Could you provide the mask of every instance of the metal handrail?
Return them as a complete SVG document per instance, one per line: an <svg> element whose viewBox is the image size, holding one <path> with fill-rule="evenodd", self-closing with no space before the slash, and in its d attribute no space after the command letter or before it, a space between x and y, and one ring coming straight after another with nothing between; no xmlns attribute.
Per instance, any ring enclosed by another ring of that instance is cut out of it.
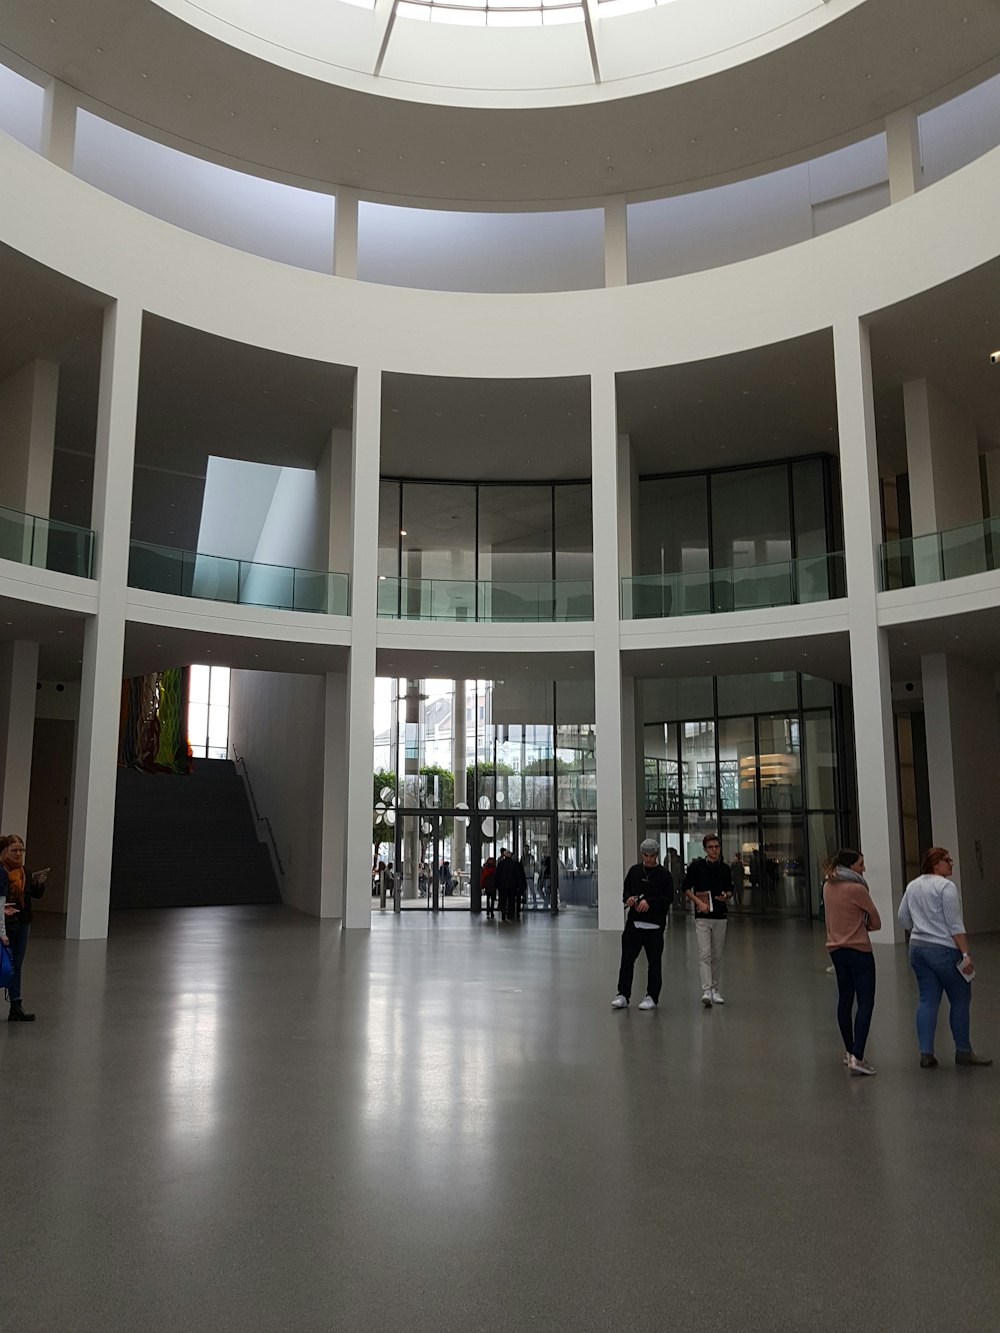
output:
<svg viewBox="0 0 1000 1333"><path fill-rule="evenodd" d="M283 879L286 873L279 853L272 825L268 817L260 813L245 759L238 754L235 745L231 743L230 745L236 762L242 766L244 779L250 796L253 812L258 822L263 824L266 828L271 847L280 874Z"/></svg>

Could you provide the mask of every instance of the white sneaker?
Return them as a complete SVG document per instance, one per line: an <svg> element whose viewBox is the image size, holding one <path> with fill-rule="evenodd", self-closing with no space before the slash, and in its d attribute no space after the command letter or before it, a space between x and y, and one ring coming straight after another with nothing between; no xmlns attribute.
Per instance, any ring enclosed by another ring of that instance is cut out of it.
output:
<svg viewBox="0 0 1000 1333"><path fill-rule="evenodd" d="M725 1003L723 998L717 989L713 988L711 992L712 1003L721 1005Z"/></svg>
<svg viewBox="0 0 1000 1333"><path fill-rule="evenodd" d="M641 1010L650 1010L656 1008L657 1006L656 1002L647 994L637 1007Z"/></svg>
<svg viewBox="0 0 1000 1333"><path fill-rule="evenodd" d="M618 1009L622 1009L628 1007L629 1002L627 998L621 994L617 994L611 1003L612 1007Z"/></svg>
<svg viewBox="0 0 1000 1333"><path fill-rule="evenodd" d="M863 1059L857 1059L854 1055L849 1055L848 1066L849 1072L853 1075L871 1076L876 1074L876 1069L870 1063Z"/></svg>
<svg viewBox="0 0 1000 1333"><path fill-rule="evenodd" d="M702 1005L707 1008L712 1007L713 999L711 991L703 991L701 998Z"/></svg>

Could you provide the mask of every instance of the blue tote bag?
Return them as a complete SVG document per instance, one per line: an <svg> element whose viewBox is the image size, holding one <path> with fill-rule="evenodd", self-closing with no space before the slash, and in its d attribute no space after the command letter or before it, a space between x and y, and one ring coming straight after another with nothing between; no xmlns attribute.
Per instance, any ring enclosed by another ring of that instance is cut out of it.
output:
<svg viewBox="0 0 1000 1333"><path fill-rule="evenodd" d="M11 952L8 946L0 943L0 988L5 989L9 987L13 978L13 964Z"/></svg>

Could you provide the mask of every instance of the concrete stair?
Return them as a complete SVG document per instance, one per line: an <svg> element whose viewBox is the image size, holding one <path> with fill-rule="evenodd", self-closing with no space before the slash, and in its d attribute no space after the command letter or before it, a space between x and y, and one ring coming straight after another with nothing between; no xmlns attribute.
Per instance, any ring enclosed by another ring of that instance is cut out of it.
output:
<svg viewBox="0 0 1000 1333"><path fill-rule="evenodd" d="M281 898L267 846L258 840L245 788L232 760L196 759L190 775L150 774L131 769L118 770L110 900L111 909L150 907L155 908L280 903Z"/></svg>

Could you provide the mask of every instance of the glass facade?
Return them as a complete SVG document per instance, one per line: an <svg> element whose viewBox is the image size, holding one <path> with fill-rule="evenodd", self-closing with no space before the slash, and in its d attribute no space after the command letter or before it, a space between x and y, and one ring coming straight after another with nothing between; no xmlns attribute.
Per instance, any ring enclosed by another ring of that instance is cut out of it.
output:
<svg viewBox="0 0 1000 1333"><path fill-rule="evenodd" d="M769 465L641 478L639 491L637 560L634 575L689 573L763 565L808 556L817 556L841 549L837 460L830 455L822 455Z"/></svg>
<svg viewBox="0 0 1000 1333"><path fill-rule="evenodd" d="M590 482L494 484L442 483L383 479L380 485L379 542L379 614L385 617L444 620L575 620L592 618L593 548Z"/></svg>
<svg viewBox="0 0 1000 1333"><path fill-rule="evenodd" d="M678 887L684 866L702 853L701 840L706 832L720 832L725 857L734 865L735 911L805 916L819 914L823 862L843 839L847 815L841 741L842 689L830 682L792 673L759 673L713 678L643 682L644 754L646 834L657 838Z"/></svg>
<svg viewBox="0 0 1000 1333"><path fill-rule="evenodd" d="M381 679L377 682L373 830L374 859L392 867L392 887L402 909L460 908L478 910L483 904L479 876L487 858L509 847L525 870L527 910L594 909L597 901L596 780L593 682L534 682ZM381 905L380 884L372 880Z"/></svg>

